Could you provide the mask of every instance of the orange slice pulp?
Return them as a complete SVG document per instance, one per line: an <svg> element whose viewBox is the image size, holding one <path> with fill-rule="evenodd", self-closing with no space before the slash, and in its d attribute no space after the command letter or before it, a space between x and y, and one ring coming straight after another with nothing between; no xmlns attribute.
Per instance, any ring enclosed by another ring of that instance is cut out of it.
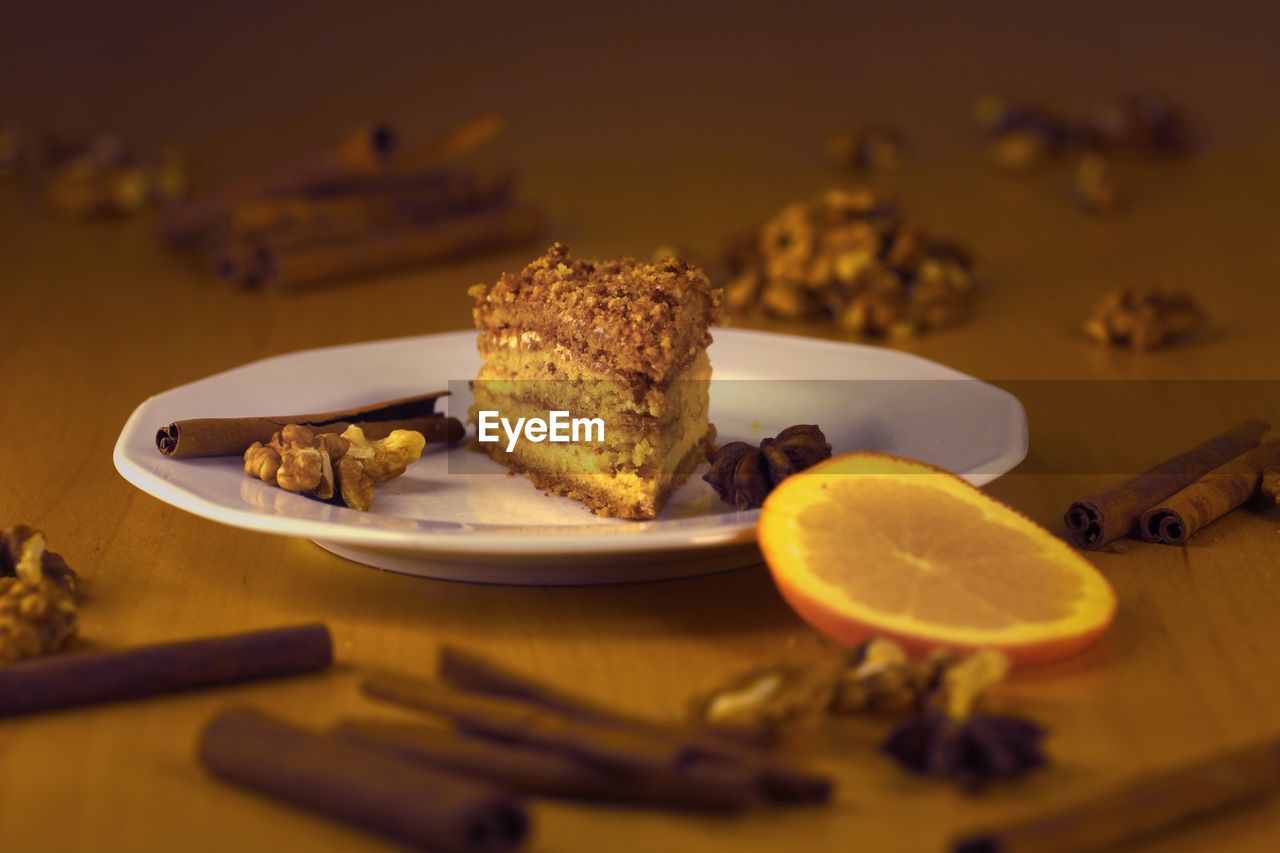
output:
<svg viewBox="0 0 1280 853"><path fill-rule="evenodd" d="M763 504L758 530L759 543L781 594L809 624L841 643L853 645L875 635L892 637L916 654L938 647L960 650L1000 649L1017 665L1048 662L1076 653L1098 638L1114 618L1116 597L1109 583L1086 559L1045 529L952 474L914 460L863 452L835 457L784 480Z"/></svg>

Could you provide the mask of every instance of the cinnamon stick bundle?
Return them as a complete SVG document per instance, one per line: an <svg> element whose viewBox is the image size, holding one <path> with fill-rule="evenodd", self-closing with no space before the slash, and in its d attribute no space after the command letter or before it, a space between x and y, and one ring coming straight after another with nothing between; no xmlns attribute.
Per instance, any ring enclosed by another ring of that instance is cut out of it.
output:
<svg viewBox="0 0 1280 853"><path fill-rule="evenodd" d="M446 646L440 651L439 674L442 680L460 689L519 701L581 721L632 732L679 745L687 760L735 763L757 774L765 798L780 802L822 802L830 797L833 785L829 778L795 767L744 741L734 735L704 729L670 728L585 701L454 647Z"/></svg>
<svg viewBox="0 0 1280 853"><path fill-rule="evenodd" d="M611 772L552 751L509 744L496 744L417 724L354 719L340 725L335 734L376 749L387 750L424 764L471 775L522 793L585 800L652 805L731 812L747 808L759 801L755 777L732 765L697 764L684 769L634 773Z"/></svg>
<svg viewBox="0 0 1280 853"><path fill-rule="evenodd" d="M469 694L423 680L388 674L377 674L362 682L362 690L371 697L445 717L463 732L515 744L553 750L604 770L625 773L659 773L673 771L684 763L685 757L680 745L570 719L516 702Z"/></svg>
<svg viewBox="0 0 1280 853"><path fill-rule="evenodd" d="M305 425L324 433L342 433L351 425L361 426L370 440L383 439L397 428L421 432L428 442L455 442L466 432L459 420L435 412L435 401L450 392L441 391L330 412L290 415L187 419L176 421L158 430L156 437L157 448L163 455L176 458L230 455L241 455L254 441L267 443L273 434L289 424Z"/></svg>
<svg viewBox="0 0 1280 853"><path fill-rule="evenodd" d="M1098 549L1130 532L1144 512L1197 480L1219 466L1257 446L1270 428L1268 423L1260 420L1247 420L1187 451L1123 482L1104 492L1084 497L1072 504L1065 513L1064 520L1072 543L1077 547L1088 550Z"/></svg>
<svg viewBox="0 0 1280 853"><path fill-rule="evenodd" d="M437 170L423 175L390 182L376 178L355 183L340 193L312 193L258 198L236 206L230 211L227 231L234 237L301 241L351 239L404 223L423 222L446 215L502 203L509 198L514 182L514 173L508 169L471 172Z"/></svg>
<svg viewBox="0 0 1280 853"><path fill-rule="evenodd" d="M315 735L256 712L243 710L223 713L210 722L200 736L198 749L201 762L218 777L306 809L410 845L457 853L500 853L522 847L531 823L521 803L501 789L463 775L403 759L384 751L367 749L346 740Z"/></svg>
<svg viewBox="0 0 1280 853"><path fill-rule="evenodd" d="M397 136L393 129L383 124L371 124L357 129L335 144L327 146L279 167L244 179L176 206L168 211L161 225L162 235L167 239L179 242L188 241L197 236L237 203L260 196L287 192L339 182L376 172L391 160L397 149Z"/></svg>
<svg viewBox="0 0 1280 853"><path fill-rule="evenodd" d="M1280 441L1272 441L1219 466L1157 506L1150 508L1141 516L1139 527L1145 541L1176 545L1182 544L1202 528L1243 504L1258 491L1264 469L1280 462Z"/></svg>
<svg viewBox="0 0 1280 853"><path fill-rule="evenodd" d="M532 207L516 205L501 205L400 227L389 231L373 231L353 239L336 241L286 240L236 240L215 258L215 270L220 277L252 287L290 288L297 285L351 274L378 271L417 262L445 260L479 250L521 243L535 236L542 229L542 216Z"/></svg>
<svg viewBox="0 0 1280 853"><path fill-rule="evenodd" d="M604 707L540 683L459 648L446 645L441 648L438 666L439 678L457 688L477 693L514 699L577 719L617 728L641 730L669 737L671 729L641 718ZM681 731L681 739L690 742L705 742L709 750L736 750L745 746L766 747L771 740L763 733L756 734L744 728L686 728Z"/></svg>
<svg viewBox="0 0 1280 853"><path fill-rule="evenodd" d="M373 124L359 128L340 141L294 160L210 192L170 209L162 222L161 233L168 240L179 243L190 243L220 230L236 207L257 200L285 195L335 191L372 182L385 186L420 177L423 171L472 150L500 131L504 122L498 115L489 114L447 131L437 138L407 150L401 150L396 132L386 124Z"/></svg>
<svg viewBox="0 0 1280 853"><path fill-rule="evenodd" d="M1103 794L1031 820L968 835L952 843L954 853L1079 853L1113 847L1182 823L1206 817L1228 807L1280 789L1280 739L1273 738L1163 772L1144 775Z"/></svg>

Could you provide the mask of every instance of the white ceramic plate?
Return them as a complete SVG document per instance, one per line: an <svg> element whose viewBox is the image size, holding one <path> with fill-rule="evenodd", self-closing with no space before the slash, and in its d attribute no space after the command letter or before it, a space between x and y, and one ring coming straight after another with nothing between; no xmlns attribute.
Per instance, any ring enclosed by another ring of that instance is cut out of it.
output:
<svg viewBox="0 0 1280 853"><path fill-rule="evenodd" d="M457 447L429 446L423 459L402 477L379 487L373 512L361 513L292 494L244 476L239 458L168 459L153 445L156 429L182 418L333 410L452 386L458 392L480 367L473 330L298 352L259 361L164 392L140 404L124 427L113 454L116 467L127 481L163 501L216 522L269 533L310 538L334 553L362 563L423 576L483 582L544 584L621 582L705 573L757 562L753 531L759 511L739 512L718 501L698 470L652 522L598 518L568 499L547 496L482 455ZM1006 392L928 360L888 349L743 330L717 329L712 347L711 417L722 441L741 439L755 442L794 423L819 423L837 453L867 448L921 459L957 473L979 486L1016 466L1027 454L1026 421L1022 405ZM464 390L445 400L444 408L464 417L469 401Z"/></svg>

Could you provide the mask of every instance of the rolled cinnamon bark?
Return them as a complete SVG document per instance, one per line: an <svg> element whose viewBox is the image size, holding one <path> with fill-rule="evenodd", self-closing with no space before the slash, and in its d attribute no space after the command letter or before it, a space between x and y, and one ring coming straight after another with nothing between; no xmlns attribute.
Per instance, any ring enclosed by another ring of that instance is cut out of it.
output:
<svg viewBox="0 0 1280 853"><path fill-rule="evenodd" d="M567 798L718 811L740 811L760 801L755 777L732 765L697 765L681 770L640 773L613 773L544 749L528 748L513 744L496 744L421 725L356 719L339 725L336 735L374 747L389 750L413 760L478 777L523 793Z"/></svg>
<svg viewBox="0 0 1280 853"><path fill-rule="evenodd" d="M445 682L467 691L519 700L534 706L557 712L568 717L615 727L646 730L669 737L673 730L644 719L604 707L540 683L458 648L446 645L441 648L439 659L439 676ZM705 741L715 747L731 749L746 746L765 747L770 742L762 732L755 738L745 729L724 730L689 727L679 730L682 738L689 741Z"/></svg>
<svg viewBox="0 0 1280 853"><path fill-rule="evenodd" d="M367 749L346 740L315 735L256 712L242 710L223 713L210 722L199 738L199 760L218 777L325 816L381 834L402 843L455 853L499 853L520 848L529 833L529 818L517 799L497 788L480 783L476 779L411 762L383 751Z"/></svg>
<svg viewBox="0 0 1280 853"><path fill-rule="evenodd" d="M452 722L460 731L501 741L553 750L600 769L624 773L653 773L673 770L684 764L684 752L679 745L622 730L613 729L571 719L516 702L469 694L423 680L384 673L371 676L362 683L362 690L373 698L438 715Z"/></svg>
<svg viewBox="0 0 1280 853"><path fill-rule="evenodd" d="M264 240L234 241L213 259L215 272L222 277L250 287L288 288L342 276L384 270L408 264L449 259L480 250L521 243L536 235L544 225L541 214L532 207L518 205L500 205L382 231L376 231L349 240L304 242Z"/></svg>
<svg viewBox="0 0 1280 853"><path fill-rule="evenodd" d="M953 842L953 853L1072 853L1108 849L1164 829L1213 814L1228 807L1280 789L1280 741L1274 738L1166 771L1144 775L1113 790L1034 819L991 830L970 834Z"/></svg>
<svg viewBox="0 0 1280 853"><path fill-rule="evenodd" d="M280 167L239 181L176 206L167 212L161 226L162 236L173 241L188 241L197 236L236 204L257 197L274 193L285 193L347 180L377 171L391 160L397 148L397 138L393 129L383 124L371 124L356 130L337 143L318 150Z"/></svg>
<svg viewBox="0 0 1280 853"><path fill-rule="evenodd" d="M1115 486L1107 491L1081 498L1069 506L1064 518L1070 539L1075 546L1087 550L1098 549L1130 532L1144 512L1224 463L1257 446L1269 429L1269 424L1260 420L1247 420L1187 451Z"/></svg>
<svg viewBox="0 0 1280 853"><path fill-rule="evenodd" d="M1258 491L1264 469L1280 462L1280 441L1272 441L1219 466L1157 506L1148 509L1141 517L1139 525L1142 536L1147 541L1175 545L1181 545L1202 528L1241 505Z"/></svg>
<svg viewBox="0 0 1280 853"><path fill-rule="evenodd" d="M399 153L387 166L385 171L393 176L400 174L415 174L423 169L461 156L479 147L501 132L505 123L498 113L489 113L449 130L434 139L407 148Z"/></svg>
<svg viewBox="0 0 1280 853"><path fill-rule="evenodd" d="M42 657L0 668L0 716L129 699L214 685L316 672L332 664L332 642L326 625L318 624L157 645L119 651L66 653Z"/></svg>
<svg viewBox="0 0 1280 853"><path fill-rule="evenodd" d="M268 442L273 434L289 424L306 425L320 432L342 433L351 425L361 426L368 438L375 440L384 438L396 429L414 430L423 434L428 443L457 441L466 431L459 420L435 413L435 401L450 392L440 391L331 412L291 415L230 418L204 418L180 420L158 430L156 437L157 448L163 455L176 458L243 454L254 442Z"/></svg>
<svg viewBox="0 0 1280 853"><path fill-rule="evenodd" d="M779 802L823 802L830 798L834 785L828 777L801 769L778 759L765 751L747 744L736 737L708 730L684 728L673 729L611 710L575 697L454 647L444 646L440 653L439 674L444 681L464 690L516 700L586 722L632 732L678 744L688 760L737 763L756 774L763 792L768 799Z"/></svg>
<svg viewBox="0 0 1280 853"><path fill-rule="evenodd" d="M496 205L509 199L515 178L510 169L474 172L437 171L392 182L376 177L354 183L339 194L310 193L258 198L237 206L231 211L227 228L231 235L244 239L274 240L278 244L325 240L332 241L353 239L406 224L423 223L437 217Z"/></svg>

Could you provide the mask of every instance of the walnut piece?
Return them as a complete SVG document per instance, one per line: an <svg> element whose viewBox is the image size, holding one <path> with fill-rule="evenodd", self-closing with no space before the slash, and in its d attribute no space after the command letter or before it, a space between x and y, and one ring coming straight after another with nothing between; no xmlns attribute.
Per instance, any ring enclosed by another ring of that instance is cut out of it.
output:
<svg viewBox="0 0 1280 853"><path fill-rule="evenodd" d="M372 478L366 474L363 461L350 456L345 456L338 461L336 469L336 480L343 501L349 508L364 512L369 511L373 502L375 491L375 484Z"/></svg>
<svg viewBox="0 0 1280 853"><path fill-rule="evenodd" d="M1205 325L1206 317L1203 311L1188 294L1154 289L1128 289L1109 293L1096 303L1083 328L1086 335L1097 342L1142 351L1156 349L1193 335Z"/></svg>
<svg viewBox="0 0 1280 853"><path fill-rule="evenodd" d="M1079 206L1087 212L1100 215L1106 215L1116 213L1126 206L1128 200L1126 194L1115 179L1113 170L1108 160L1100 155L1091 154L1079 159L1074 176L1072 195Z"/></svg>
<svg viewBox="0 0 1280 853"><path fill-rule="evenodd" d="M20 525L0 530L0 577L14 577L34 583L42 578L51 580L73 596L76 592L77 576L61 556L47 549L47 543L44 534L25 525Z"/></svg>
<svg viewBox="0 0 1280 853"><path fill-rule="evenodd" d="M408 466L420 458L425 446L425 437L419 432L407 430L394 430L386 438L373 441L367 439L361 426L351 425L341 436L350 443L347 455L362 462L365 474L375 483L383 483L402 475Z"/></svg>
<svg viewBox="0 0 1280 853"><path fill-rule="evenodd" d="M0 665L61 650L75 634L77 629L76 607L73 595L52 579L41 577L31 580L14 577L0 578Z"/></svg>
<svg viewBox="0 0 1280 853"><path fill-rule="evenodd" d="M0 530L0 664L7 664L25 658L60 650L76 633L75 574L58 555L48 550L43 534L24 525Z"/></svg>

